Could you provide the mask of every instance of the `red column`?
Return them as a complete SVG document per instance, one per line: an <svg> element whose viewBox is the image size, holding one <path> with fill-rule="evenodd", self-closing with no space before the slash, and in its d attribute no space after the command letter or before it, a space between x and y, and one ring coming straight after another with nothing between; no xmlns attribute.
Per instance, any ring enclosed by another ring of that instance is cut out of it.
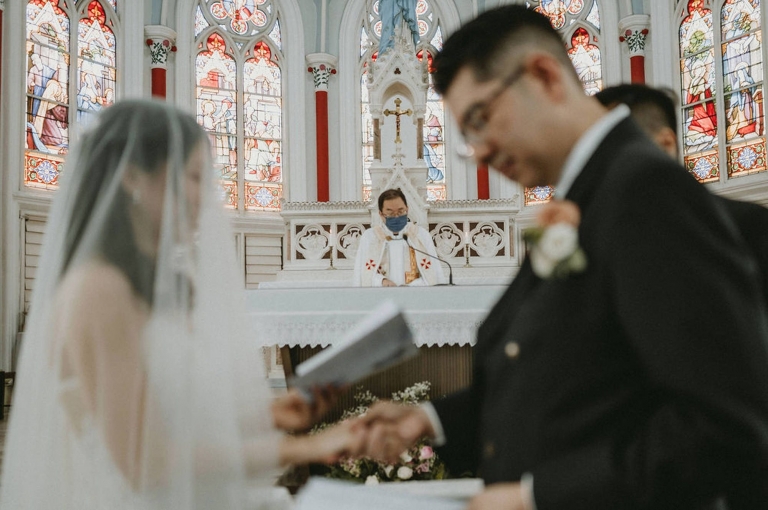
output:
<svg viewBox="0 0 768 510"><path fill-rule="evenodd" d="M145 26L146 43L149 48L151 56L151 94L156 97L165 98L167 93L166 81L167 69L167 60L170 53L177 51L173 43L175 39L176 35L174 31L168 27L157 25Z"/></svg>
<svg viewBox="0 0 768 510"><path fill-rule="evenodd" d="M649 32L648 28L649 20L646 15L633 15L622 20L619 25L620 31L623 30L623 34L619 38L620 42L625 43L628 49L630 60L630 78L632 83L645 84L645 50L646 40Z"/></svg>
<svg viewBox="0 0 768 510"><path fill-rule="evenodd" d="M336 58L331 55L319 53L308 55L306 60L309 64L308 72L312 73L315 87L316 115L316 146L317 198L317 202L326 202L330 201L329 154L328 99L328 83L331 75L336 74Z"/></svg>
<svg viewBox="0 0 768 510"><path fill-rule="evenodd" d="M479 165L477 168L477 189L478 199L485 200L490 198L489 191L489 171L487 165Z"/></svg>
<svg viewBox="0 0 768 510"><path fill-rule="evenodd" d="M630 57L631 81L632 83L645 84L645 57L637 55Z"/></svg>
<svg viewBox="0 0 768 510"><path fill-rule="evenodd" d="M316 106L316 140L317 162L317 202L325 202L329 201L329 168L328 133L328 91L318 90L315 92Z"/></svg>

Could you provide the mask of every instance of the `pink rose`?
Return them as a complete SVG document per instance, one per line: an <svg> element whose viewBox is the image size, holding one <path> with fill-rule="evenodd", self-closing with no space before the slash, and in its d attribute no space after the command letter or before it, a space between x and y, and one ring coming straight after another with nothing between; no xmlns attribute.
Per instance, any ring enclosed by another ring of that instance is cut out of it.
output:
<svg viewBox="0 0 768 510"><path fill-rule="evenodd" d="M434 455L433 449L429 446L424 445L421 449L419 454L421 459L426 460L431 459Z"/></svg>

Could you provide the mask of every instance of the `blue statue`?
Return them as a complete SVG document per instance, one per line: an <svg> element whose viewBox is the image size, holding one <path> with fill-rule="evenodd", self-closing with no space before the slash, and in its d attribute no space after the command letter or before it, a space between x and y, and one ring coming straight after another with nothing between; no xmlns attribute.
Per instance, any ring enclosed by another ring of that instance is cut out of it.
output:
<svg viewBox="0 0 768 510"><path fill-rule="evenodd" d="M379 11L382 24L382 29L379 47L379 55L383 55L386 51L394 46L395 28L400 26L404 20L411 32L415 48L420 39L416 14L416 8L417 0L379 0Z"/></svg>

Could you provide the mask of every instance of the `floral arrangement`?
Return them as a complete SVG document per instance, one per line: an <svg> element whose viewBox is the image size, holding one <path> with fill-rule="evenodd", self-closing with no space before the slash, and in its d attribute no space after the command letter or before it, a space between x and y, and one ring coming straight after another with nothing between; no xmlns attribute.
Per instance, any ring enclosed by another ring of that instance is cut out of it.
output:
<svg viewBox="0 0 768 510"><path fill-rule="evenodd" d="M326 476L369 484L413 480L435 480L447 478L447 473L444 465L427 441L424 437L411 448L400 455L400 461L395 464L385 464L370 458L343 458L338 463L327 466ZM392 400L403 404L414 405L429 399L430 382L419 382L398 392L392 393ZM340 421L364 415L372 404L379 399L370 392L358 386L358 392L353 396L355 406L343 412ZM327 422L314 427L313 433L331 425Z"/></svg>
<svg viewBox="0 0 768 510"><path fill-rule="evenodd" d="M530 253L531 265L535 274L543 279L558 278L564 278L572 274L581 273L586 269L587 263L586 255L579 245L578 240L578 226L580 222L580 210L575 203L565 200L555 200L543 206L537 217L539 226L526 230L523 238L531 245Z"/></svg>

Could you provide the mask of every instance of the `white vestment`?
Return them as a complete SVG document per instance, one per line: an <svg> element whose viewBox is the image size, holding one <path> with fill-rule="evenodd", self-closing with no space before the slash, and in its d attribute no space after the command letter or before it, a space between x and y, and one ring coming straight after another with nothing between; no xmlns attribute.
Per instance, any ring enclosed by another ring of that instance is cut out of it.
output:
<svg viewBox="0 0 768 510"><path fill-rule="evenodd" d="M441 264L438 259L434 244L428 231L410 222L403 231L397 234L391 232L384 226L376 226L366 231L360 239L356 258L353 285L358 286L381 287L384 279L388 279L397 285L422 286L444 283L444 276Z"/></svg>

